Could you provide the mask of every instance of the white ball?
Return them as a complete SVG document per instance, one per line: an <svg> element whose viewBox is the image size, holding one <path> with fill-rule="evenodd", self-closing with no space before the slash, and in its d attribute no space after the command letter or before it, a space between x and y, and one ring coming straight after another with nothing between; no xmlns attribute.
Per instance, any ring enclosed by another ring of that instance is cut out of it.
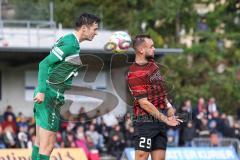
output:
<svg viewBox="0 0 240 160"><path fill-rule="evenodd" d="M117 31L113 33L110 38L108 42L105 46L105 49L108 50L112 51L116 53L122 53L127 51L131 46L131 41L132 43L130 35L126 32L122 31Z"/></svg>

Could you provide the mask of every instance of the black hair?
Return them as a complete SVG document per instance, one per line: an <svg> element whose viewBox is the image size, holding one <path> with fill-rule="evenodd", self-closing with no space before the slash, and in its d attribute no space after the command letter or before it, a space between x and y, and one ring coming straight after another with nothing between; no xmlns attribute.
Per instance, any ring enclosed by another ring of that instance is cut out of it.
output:
<svg viewBox="0 0 240 160"><path fill-rule="evenodd" d="M93 25L91 24L95 23L99 24L100 22L100 18L97 16L92 14L86 13L82 13L76 20L75 25L76 30L78 28L80 28L84 25Z"/></svg>

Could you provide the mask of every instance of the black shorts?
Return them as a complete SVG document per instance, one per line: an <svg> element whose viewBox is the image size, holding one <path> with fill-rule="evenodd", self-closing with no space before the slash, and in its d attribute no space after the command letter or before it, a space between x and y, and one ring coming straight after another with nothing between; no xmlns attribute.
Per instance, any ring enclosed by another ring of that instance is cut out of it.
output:
<svg viewBox="0 0 240 160"><path fill-rule="evenodd" d="M135 135L134 133L135 141L135 150L140 150L148 152L158 149L166 150L167 144L167 136L166 131L167 133L166 124L162 122L136 122L134 123Z"/></svg>

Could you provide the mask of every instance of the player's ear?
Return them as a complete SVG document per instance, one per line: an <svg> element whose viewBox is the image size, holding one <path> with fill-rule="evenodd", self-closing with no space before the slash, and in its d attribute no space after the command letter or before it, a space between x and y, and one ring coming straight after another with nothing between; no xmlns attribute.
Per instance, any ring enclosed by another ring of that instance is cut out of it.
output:
<svg viewBox="0 0 240 160"><path fill-rule="evenodd" d="M87 26L85 25L82 26L82 31L85 32L87 28Z"/></svg>
<svg viewBox="0 0 240 160"><path fill-rule="evenodd" d="M144 52L144 48L142 47L140 47L139 50L142 55Z"/></svg>

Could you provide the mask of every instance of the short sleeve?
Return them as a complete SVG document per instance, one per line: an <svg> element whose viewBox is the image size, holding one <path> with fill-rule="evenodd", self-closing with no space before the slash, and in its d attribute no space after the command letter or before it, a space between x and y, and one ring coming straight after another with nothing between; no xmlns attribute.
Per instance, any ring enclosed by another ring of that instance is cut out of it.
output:
<svg viewBox="0 0 240 160"><path fill-rule="evenodd" d="M66 46L55 46L51 49L50 54L51 54L55 56L61 61L67 56L75 53L75 51L74 46L68 45L64 45Z"/></svg>

